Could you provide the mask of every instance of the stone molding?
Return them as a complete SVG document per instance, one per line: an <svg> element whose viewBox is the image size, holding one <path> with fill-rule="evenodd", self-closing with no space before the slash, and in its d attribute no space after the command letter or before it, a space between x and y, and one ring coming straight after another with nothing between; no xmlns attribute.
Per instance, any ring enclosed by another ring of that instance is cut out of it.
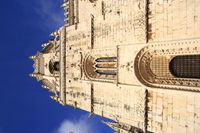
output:
<svg viewBox="0 0 200 133"><path fill-rule="evenodd" d="M171 59L172 59L176 56L183 55L189 55L200 54L200 46L199 48L200 39L197 39L193 40L182 40L178 41L166 42L152 43L142 49L137 55L135 59L135 72L138 79L142 84L149 87L160 88L171 88L180 90L199 91L200 91L199 86L200 88L200 79L184 78L178 78L173 76L161 77L156 76L152 71L150 67L150 64L155 56L160 56L164 57L169 58L169 63Z"/></svg>

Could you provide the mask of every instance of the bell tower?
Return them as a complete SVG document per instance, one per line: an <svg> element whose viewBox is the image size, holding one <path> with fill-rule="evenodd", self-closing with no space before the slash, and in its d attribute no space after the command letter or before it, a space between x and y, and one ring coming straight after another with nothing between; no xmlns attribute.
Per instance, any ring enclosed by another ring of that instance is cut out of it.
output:
<svg viewBox="0 0 200 133"><path fill-rule="evenodd" d="M35 55L30 57L34 62L34 71L30 76L35 78L43 83L42 87L52 92L51 98L63 105L72 106L90 112L89 118L96 114L113 120L115 122L103 122L119 133L175 133L179 132L184 133L200 133L200 127L200 53L200 14L200 2L195 2L164 0L157 1L151 0L64 0L62 7L65 11L64 15L66 24L51 34L49 34L55 38L42 45L43 49Z"/></svg>
<svg viewBox="0 0 200 133"><path fill-rule="evenodd" d="M41 44L43 49L41 51L36 53L36 55L35 55L28 57L34 61L33 67L35 71L28 76L36 78L38 81L42 81L43 83L42 87L50 92L55 93L55 96L49 96L53 99L59 101L57 97L59 92L59 85L60 79L59 81L60 71L59 73L60 66L59 53L60 55L59 48L59 40L57 35L56 32L55 32L50 35L55 36L55 38L53 39L48 41L48 43Z"/></svg>

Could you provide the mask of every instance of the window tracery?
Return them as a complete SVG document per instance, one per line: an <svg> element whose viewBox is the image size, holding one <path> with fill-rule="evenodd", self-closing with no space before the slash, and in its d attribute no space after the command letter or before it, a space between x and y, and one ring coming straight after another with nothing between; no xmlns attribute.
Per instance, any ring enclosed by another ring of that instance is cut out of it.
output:
<svg viewBox="0 0 200 133"><path fill-rule="evenodd" d="M89 79L98 80L116 80L117 70L117 57L94 57L89 55L89 56L86 57L84 63L84 68L85 74Z"/></svg>

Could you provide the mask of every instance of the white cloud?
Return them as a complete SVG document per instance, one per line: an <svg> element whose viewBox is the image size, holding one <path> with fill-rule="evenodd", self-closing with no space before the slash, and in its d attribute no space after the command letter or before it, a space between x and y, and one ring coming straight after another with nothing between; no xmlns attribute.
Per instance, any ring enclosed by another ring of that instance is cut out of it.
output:
<svg viewBox="0 0 200 133"><path fill-rule="evenodd" d="M59 128L57 129L55 133L71 133L69 132L78 133L96 133L98 132L93 129L92 124L86 117L82 117L78 120L73 120L75 121L68 120L64 120L61 124Z"/></svg>
<svg viewBox="0 0 200 133"><path fill-rule="evenodd" d="M41 20L41 24L40 22L42 29L43 27L45 31L46 29L44 28L50 29L54 29L58 28L64 24L64 10L60 8L60 5L58 5L62 3L54 0L38 0L36 1L37 3L37 8L35 8L35 11L39 16Z"/></svg>

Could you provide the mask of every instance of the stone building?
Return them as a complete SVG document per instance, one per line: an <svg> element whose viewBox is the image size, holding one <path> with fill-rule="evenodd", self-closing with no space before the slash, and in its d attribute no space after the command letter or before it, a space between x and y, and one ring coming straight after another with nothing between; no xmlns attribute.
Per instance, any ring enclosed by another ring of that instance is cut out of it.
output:
<svg viewBox="0 0 200 133"><path fill-rule="evenodd" d="M94 114L109 118L116 122L103 122L119 133L145 133L149 132L160 133L200 133L200 1L196 0L65 0L63 5L66 24L51 34L55 38L42 45L43 49L35 55L30 57L34 62L34 71L30 76L35 78L39 81L43 81L43 87L53 93L51 98L63 105L70 105L90 112L90 118Z"/></svg>

